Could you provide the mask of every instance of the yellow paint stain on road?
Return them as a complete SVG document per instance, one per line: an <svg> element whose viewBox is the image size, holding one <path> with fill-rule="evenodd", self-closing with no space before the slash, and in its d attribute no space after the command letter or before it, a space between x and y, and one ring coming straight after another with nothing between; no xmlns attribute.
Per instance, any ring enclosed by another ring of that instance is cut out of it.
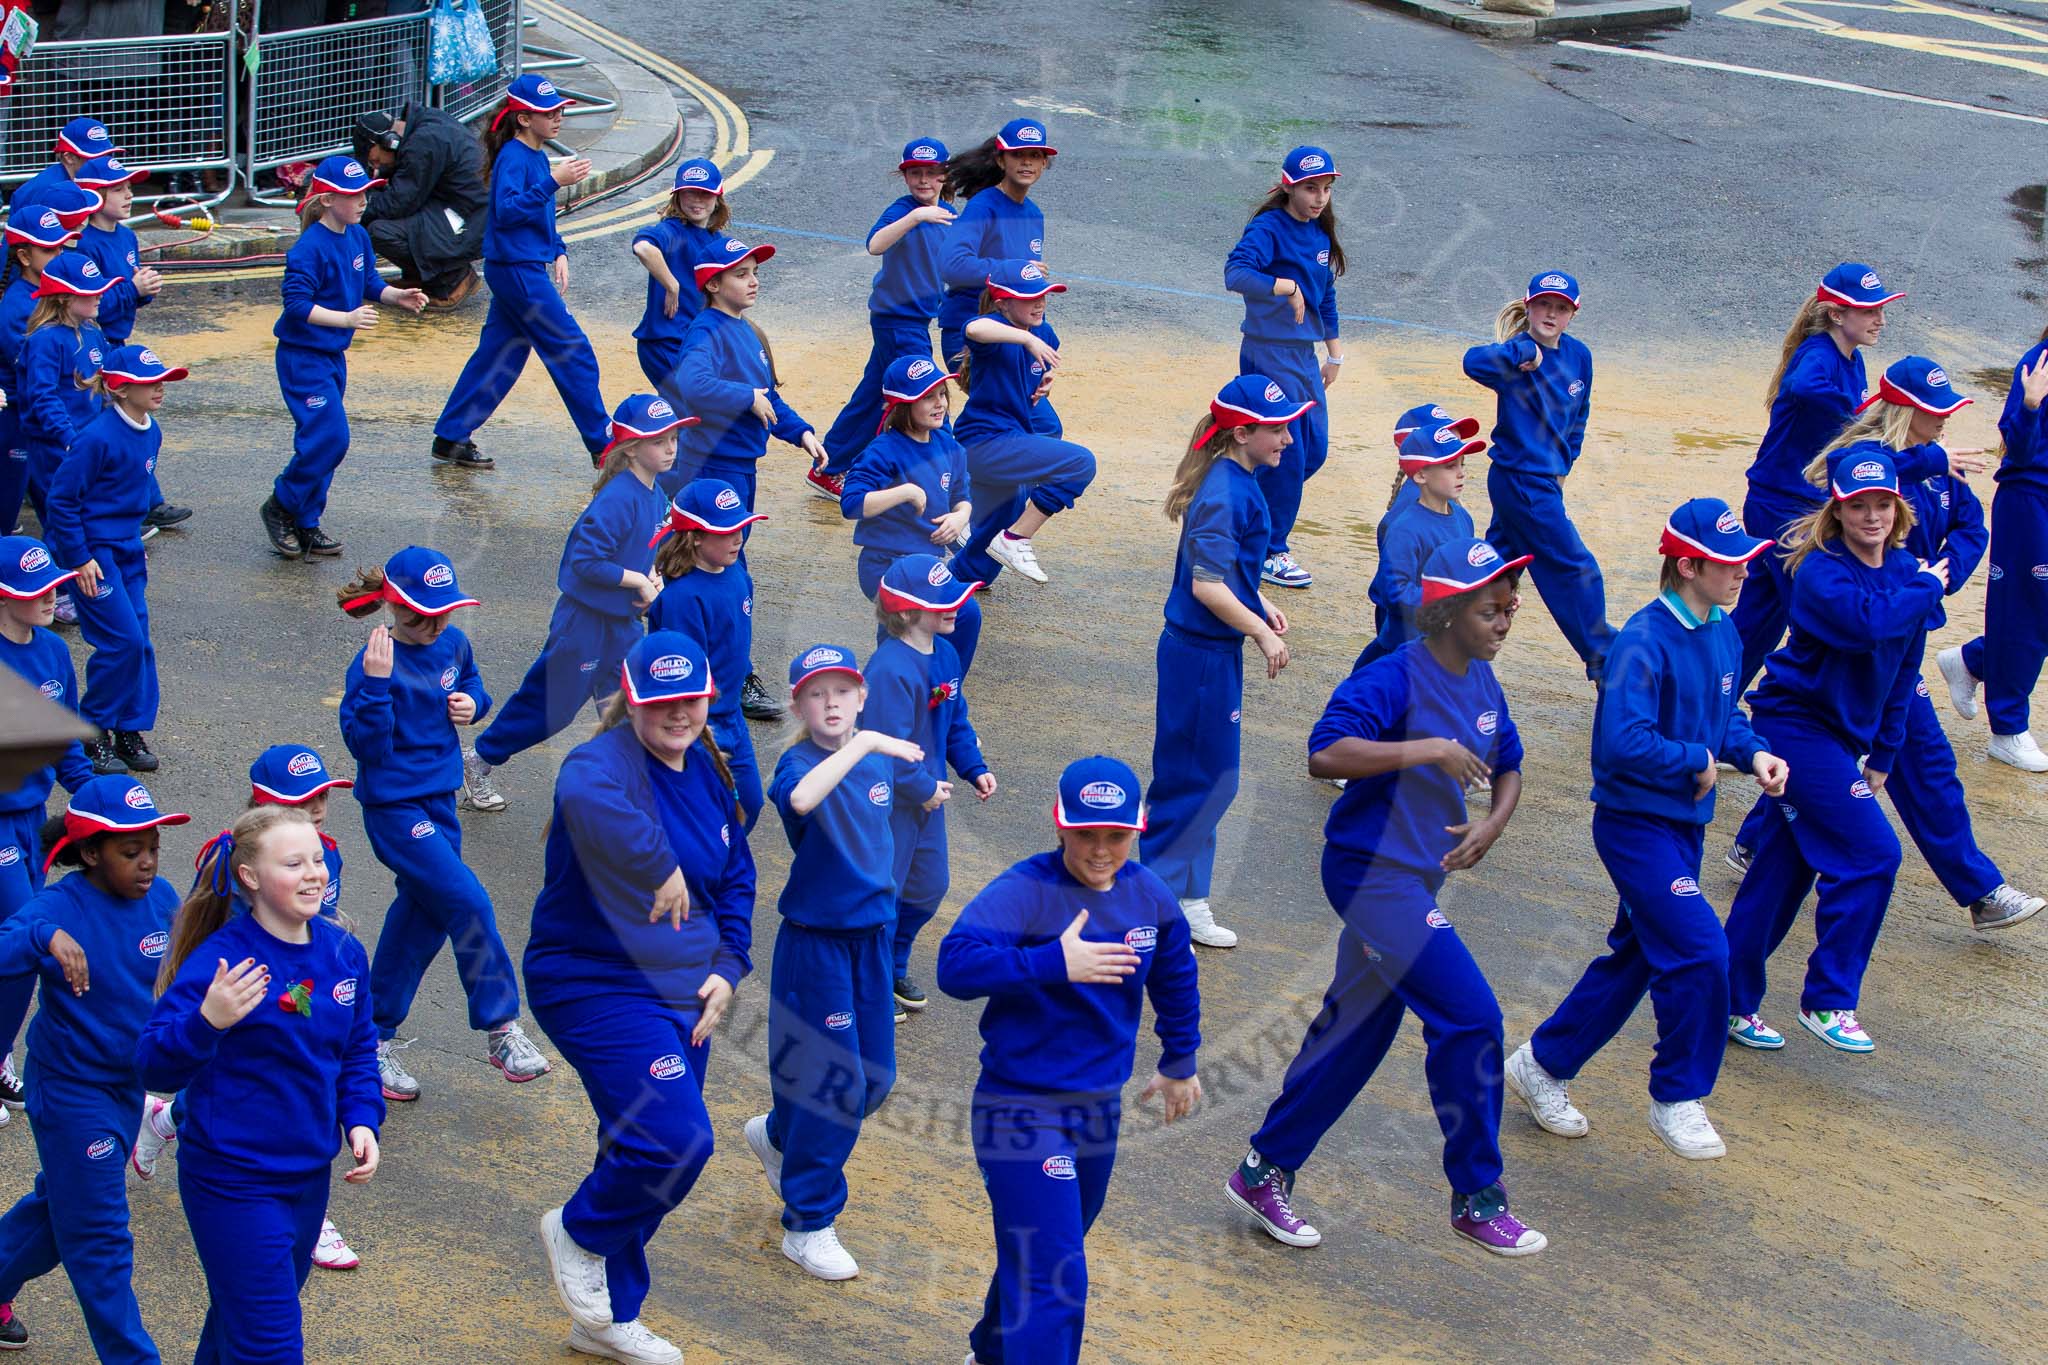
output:
<svg viewBox="0 0 2048 1365"><path fill-rule="evenodd" d="M1877 4L1846 0L1743 0L1718 12L1723 17L1807 31L1826 37L1982 63L2048 77L2048 28L2029 20L1918 0L1892 0ZM1961 38L1874 28L1832 17L1835 13L1862 13L1887 16L1905 22L1934 21L1964 25L2011 40Z"/></svg>

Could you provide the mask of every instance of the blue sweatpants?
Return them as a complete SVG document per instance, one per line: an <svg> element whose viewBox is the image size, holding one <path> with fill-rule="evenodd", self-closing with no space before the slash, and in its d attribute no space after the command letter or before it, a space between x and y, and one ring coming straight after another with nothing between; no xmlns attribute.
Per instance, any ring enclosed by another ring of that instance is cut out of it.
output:
<svg viewBox="0 0 2048 1365"><path fill-rule="evenodd" d="M645 635L644 623L637 617L617 617L595 612L564 595L555 605L544 646L512 695L500 706L473 746L484 761L496 766L554 736L570 725L586 704L596 703L601 712L604 700L619 690L622 663L634 643Z"/></svg>
<svg viewBox="0 0 2048 1365"><path fill-rule="evenodd" d="M293 456L274 482L273 493L287 516L300 528L319 526L334 473L350 449L350 429L344 406L347 382L346 353L328 352L279 343L274 359L281 394L294 422Z"/></svg>
<svg viewBox="0 0 2048 1365"><path fill-rule="evenodd" d="M1240 343L1240 374L1262 374L1279 383L1290 400L1315 399L1316 405L1289 424L1293 442L1283 453L1279 464L1254 470L1256 481L1267 503L1272 527L1267 556L1287 552L1308 479L1312 479L1328 459L1329 423L1327 400L1315 347L1309 343L1272 341L1245 337Z"/></svg>
<svg viewBox="0 0 2048 1365"><path fill-rule="evenodd" d="M206 1281L210 1300L194 1357L194 1365L302 1365L306 1357L300 1296L327 1211L331 1177L327 1167L301 1176L243 1172L187 1150L178 1162L179 1193Z"/></svg>
<svg viewBox="0 0 2048 1365"><path fill-rule="evenodd" d="M81 635L92 648L80 710L81 719L107 730L150 731L156 724L160 698L156 654L151 637L147 594L147 558L139 540L122 545L94 544L89 548L103 572L97 597L74 592Z"/></svg>
<svg viewBox="0 0 2048 1365"><path fill-rule="evenodd" d="M49 488L55 472L69 450L65 446L24 434L18 443L25 453L27 498L40 523L46 522L46 501Z"/></svg>
<svg viewBox="0 0 2048 1365"><path fill-rule="evenodd" d="M1659 1033L1650 1069L1650 1096L1664 1103L1703 1099L1712 1093L1726 1046L1728 947L1720 919L1698 884L1705 826L1596 805L1592 826L1595 847L1621 898L1606 955L1593 961L1567 997L1531 1037L1534 1058L1552 1075L1568 1081L1621 1030L1647 992L1652 1000Z"/></svg>
<svg viewBox="0 0 2048 1365"><path fill-rule="evenodd" d="M1774 548L1750 562L1749 572L1731 617L1742 642L1742 662L1736 688L1737 696L1744 694L1769 655L1783 641L1788 626L1792 587L1780 550ZM1810 513L1816 503L1796 504L1753 490L1748 495L1742 510L1743 526L1751 535L1779 540L1790 523Z"/></svg>
<svg viewBox="0 0 2048 1365"><path fill-rule="evenodd" d="M1992 505L1990 563L1987 573L1984 633L1965 646L1965 661L1972 673L1984 682L1985 712L1993 735L2015 735L2030 729L2030 698L2048 655L2048 490L2014 482L1999 485Z"/></svg>
<svg viewBox="0 0 2048 1365"><path fill-rule="evenodd" d="M1564 508L1561 477L1521 474L1494 464L1488 470L1488 488L1493 517L1485 539L1508 560L1527 554L1535 556L1528 572L1562 633L1585 664L1588 678L1599 682L1616 631L1606 620L1604 580L1599 566Z"/></svg>
<svg viewBox="0 0 2048 1365"><path fill-rule="evenodd" d="M905 356L930 356L932 351L930 320L869 313L872 346L862 376L823 440L830 457L824 472L843 475L852 466L856 457L875 437L884 412L883 379L888 365Z"/></svg>
<svg viewBox="0 0 2048 1365"><path fill-rule="evenodd" d="M563 1230L582 1249L605 1257L613 1321L638 1320L651 1283L645 1250L666 1216L685 1200L713 1151L713 1131L701 1093L710 1044L693 1045L689 1038L698 1016L643 999L618 996L532 1006L537 1021L578 1074L596 1116L598 1148L593 1167L563 1208Z"/></svg>
<svg viewBox="0 0 2048 1365"><path fill-rule="evenodd" d="M1785 937L1809 890L1817 887L1815 950L1809 959L1800 1005L1801 1011L1855 1009L1861 982L1883 921L1902 856L1901 846L1863 777L1854 752L1835 734L1811 719L1774 713L1755 718L1755 727L1771 751L1787 761L1791 771L1785 795L1774 801L1727 919L1731 1016L1758 1012L1765 992L1765 964Z"/></svg>
<svg viewBox="0 0 2048 1365"><path fill-rule="evenodd" d="M891 972L892 924L845 932L818 930L784 919L773 952L769 1029L773 1105L767 1121L770 1141L782 1154L783 1227L792 1231L811 1231L831 1226L848 1199L843 1167L858 1138L862 1121L880 1107L893 1085L895 1070L893 978Z"/></svg>
<svg viewBox="0 0 2048 1365"><path fill-rule="evenodd" d="M18 416L11 407L0 411L0 535L11 534L20 519L20 513L28 486L28 454L19 432ZM16 400L11 392L7 397L10 404Z"/></svg>
<svg viewBox="0 0 2048 1365"><path fill-rule="evenodd" d="M957 612L953 632L947 636L960 660L963 678L970 672L983 622L983 613L978 597L970 597ZM861 546L857 560L856 569L860 590L872 601L877 597L880 582L888 567L904 555L900 553ZM876 639L878 646L888 635L878 621ZM946 547L933 545L928 552L942 556Z"/></svg>
<svg viewBox="0 0 2048 1365"><path fill-rule="evenodd" d="M41 806L17 811L0 811L0 923L21 910L42 890L44 883L40 834L45 812ZM0 977L0 1058L10 1057L24 1023L38 977L31 973L13 977Z"/></svg>
<svg viewBox="0 0 2048 1365"><path fill-rule="evenodd" d="M1239 789L1243 641L1209 641L1167 628L1162 629L1156 651L1157 677L1151 783L1146 794L1147 826L1140 840L1140 858L1180 900L1205 899L1210 894L1218 827Z"/></svg>
<svg viewBox="0 0 2048 1365"><path fill-rule="evenodd" d="M751 833L764 806L765 799L757 756L743 712L736 708L728 714L711 716L706 720L714 739L726 755L728 769L734 781L735 794L744 814L746 831Z"/></svg>
<svg viewBox="0 0 2048 1365"><path fill-rule="evenodd" d="M988 544L1022 515L1028 501L1050 516L1074 506L1096 476L1096 459L1087 448L1057 437L1038 433L1009 433L975 442L967 450L970 485L975 494L973 524L968 543L955 553L951 562L956 577L993 583L1001 567L986 554Z"/></svg>
<svg viewBox="0 0 2048 1365"><path fill-rule="evenodd" d="M461 857L461 832L453 792L412 801L361 804L365 831L376 857L393 874L397 893L386 913L372 959L373 1012L380 1039L391 1039L407 1016L425 971L445 945L451 948L467 998L469 1026L482 1031L515 1020L519 1011L518 977L498 929L489 894Z"/></svg>
<svg viewBox="0 0 2048 1365"><path fill-rule="evenodd" d="M1435 902L1435 889L1418 873L1325 846L1321 876L1327 898L1346 924L1339 938L1335 971L1320 1009L1250 1145L1267 1160L1289 1171L1299 1169L1369 1081L1398 1032L1406 1010L1422 1020L1427 1084L1444 1139L1443 1168L1453 1193L1474 1194L1498 1182L1504 1169L1497 1139L1502 1105L1503 1023L1499 1005L1480 968Z"/></svg>
<svg viewBox="0 0 2048 1365"><path fill-rule="evenodd" d="M161 1357L144 1327L132 1285L133 1248L126 1191L127 1155L142 1113L144 1093L140 1083L108 1087L39 1069L31 1056L26 1082L28 1115L41 1166L32 1188L0 1220L0 1302L14 1302L24 1284L63 1265L70 1279L96 1356L111 1365L157 1365Z"/></svg>
<svg viewBox="0 0 2048 1365"><path fill-rule="evenodd" d="M1076 1365L1080 1358L1088 1288L1085 1239L1103 1205L1116 1157L1121 1115L1118 1096L1020 1095L978 1087L972 1102L972 1141L991 1207L997 1258L981 1317L969 1334L973 1355L979 1365Z"/></svg>
<svg viewBox="0 0 2048 1365"><path fill-rule="evenodd" d="M518 379L530 354L537 351L588 451L597 454L608 442L609 416L601 395L598 365L591 344L555 288L547 266L537 263L485 262L483 275L491 290L491 300L476 350L465 366L436 423L435 436L450 441L466 441L497 410Z"/></svg>
<svg viewBox="0 0 2048 1365"><path fill-rule="evenodd" d="M898 805L891 810L891 825L894 848L893 876L897 886L896 922L893 934L892 976L906 976L917 935L936 913L950 883L946 810L944 804L930 812Z"/></svg>

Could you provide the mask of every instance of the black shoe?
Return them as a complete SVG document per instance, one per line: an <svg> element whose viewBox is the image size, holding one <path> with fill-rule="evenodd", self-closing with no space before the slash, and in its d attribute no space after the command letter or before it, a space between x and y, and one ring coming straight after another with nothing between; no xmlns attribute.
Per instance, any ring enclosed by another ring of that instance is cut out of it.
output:
<svg viewBox="0 0 2048 1365"><path fill-rule="evenodd" d="M784 714L783 708L777 703L758 674L750 672L742 686L741 703L744 716L748 719L762 721L776 721L782 719Z"/></svg>
<svg viewBox="0 0 2048 1365"><path fill-rule="evenodd" d="M178 525L190 519L193 514L192 508L171 504L166 501L156 505L147 512L143 519L144 526L152 526L160 529Z"/></svg>
<svg viewBox="0 0 2048 1365"><path fill-rule="evenodd" d="M11 1304L0 1304L0 1350L16 1350L25 1348L29 1343L28 1332L17 1315L13 1312Z"/></svg>
<svg viewBox="0 0 2048 1365"><path fill-rule="evenodd" d="M486 455L471 441L454 442L437 436L433 440L432 453L434 459L443 463L465 468L485 469L494 468L494 460Z"/></svg>
<svg viewBox="0 0 2048 1365"><path fill-rule="evenodd" d="M312 556L327 557L340 556L344 550L343 543L329 536L319 527L300 527L296 528L298 537L305 553Z"/></svg>
<svg viewBox="0 0 2048 1365"><path fill-rule="evenodd" d="M914 978L901 976L895 979L893 989L894 997L899 1006L910 1011L922 1011L928 1002L926 995Z"/></svg>
<svg viewBox="0 0 2048 1365"><path fill-rule="evenodd" d="M294 525L279 503L273 493L258 510L265 531L276 553L289 559L300 559L304 553L304 546Z"/></svg>
<svg viewBox="0 0 2048 1365"><path fill-rule="evenodd" d="M96 776L118 775L128 771L127 766L117 754L113 740L103 732L98 738L83 742L82 748Z"/></svg>
<svg viewBox="0 0 2048 1365"><path fill-rule="evenodd" d="M113 747L114 753L130 772L147 773L157 771L160 765L157 757L150 749L142 733L135 731L117 731L114 736Z"/></svg>

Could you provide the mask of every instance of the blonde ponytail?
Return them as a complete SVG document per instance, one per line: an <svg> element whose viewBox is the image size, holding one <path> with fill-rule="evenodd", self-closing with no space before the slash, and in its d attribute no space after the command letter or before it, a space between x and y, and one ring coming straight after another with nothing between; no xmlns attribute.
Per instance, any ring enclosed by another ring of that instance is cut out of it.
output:
<svg viewBox="0 0 2048 1365"><path fill-rule="evenodd" d="M1496 316L1494 328L1497 343L1504 343L1516 336L1529 330L1527 302L1521 298L1514 298L1504 305Z"/></svg>
<svg viewBox="0 0 2048 1365"><path fill-rule="evenodd" d="M1827 332L1840 323L1841 315L1838 306L1811 296L1802 303L1785 336L1775 369L1766 387L1764 398L1767 411L1774 404L1785 373L1798 347L1809 337Z"/></svg>

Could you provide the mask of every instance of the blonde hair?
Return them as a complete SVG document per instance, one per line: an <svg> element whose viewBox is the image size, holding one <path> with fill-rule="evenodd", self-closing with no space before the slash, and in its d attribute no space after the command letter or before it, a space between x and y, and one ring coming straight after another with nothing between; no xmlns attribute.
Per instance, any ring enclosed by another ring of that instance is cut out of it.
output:
<svg viewBox="0 0 2048 1365"><path fill-rule="evenodd" d="M332 196L328 191L310 191L302 197L296 211L302 227L306 227L324 214Z"/></svg>
<svg viewBox="0 0 2048 1365"><path fill-rule="evenodd" d="M715 197L714 206L702 226L704 230L712 232L722 231L730 220L730 211L723 194ZM690 226L699 226L690 221L681 209L681 196L684 191L695 187L687 186L673 190L659 218L664 220L671 219L679 220Z"/></svg>
<svg viewBox="0 0 2048 1365"><path fill-rule="evenodd" d="M1802 303L1786 334L1776 366L1766 387L1764 399L1767 410L1774 404L1785 373L1796 350L1809 337L1829 332L1841 322L1840 306L1812 296Z"/></svg>
<svg viewBox="0 0 2048 1365"><path fill-rule="evenodd" d="M24 336L32 334L44 326L62 325L82 334L82 324L72 317L69 310L71 295L52 294L37 298L25 324Z"/></svg>
<svg viewBox="0 0 2048 1365"><path fill-rule="evenodd" d="M1193 429L1189 444L1173 475L1163 508L1167 520L1178 522L1218 458L1222 458L1234 443L1233 429L1218 426L1203 439L1204 431L1213 424L1214 418L1206 414Z"/></svg>
<svg viewBox="0 0 2048 1365"><path fill-rule="evenodd" d="M1529 321L1527 301L1520 297L1509 300L1499 311L1494 322L1494 331L1497 343L1504 343L1516 336L1529 331Z"/></svg>
<svg viewBox="0 0 2048 1365"><path fill-rule="evenodd" d="M155 992L160 997L174 981L182 965L202 943L220 929L231 916L234 889L240 886L239 870L255 862L267 834L285 824L313 825L305 810L295 806L264 804L245 809L236 819L228 834L231 841L225 873L229 891L215 891L222 850L218 841L205 851L200 861L194 886L178 910L172 925L169 944L156 979Z"/></svg>
<svg viewBox="0 0 2048 1365"><path fill-rule="evenodd" d="M1817 488L1828 488L1830 455L1857 442L1877 441L1896 453L1911 445L1910 430L1917 410L1908 405L1879 401L1853 419L1803 470L1804 479Z"/></svg>
<svg viewBox="0 0 2048 1365"><path fill-rule="evenodd" d="M591 490L593 497L620 473L627 469L633 457L642 446L660 438L651 437L627 440L613 447L605 456Z"/></svg>
<svg viewBox="0 0 2048 1365"><path fill-rule="evenodd" d="M745 825L745 813L737 798L736 787L724 754L719 748L708 724L699 733L697 744L703 748L713 764L724 788L734 796L733 815L740 824ZM612 694L603 712L593 737L602 735L629 721L630 709L624 690Z"/></svg>
<svg viewBox="0 0 2048 1365"><path fill-rule="evenodd" d="M912 618L918 612L907 610L892 610L882 603L878 594L875 607L875 615L878 622L890 637L900 639L907 634Z"/></svg>
<svg viewBox="0 0 2048 1365"><path fill-rule="evenodd" d="M1831 497L1820 508L1790 524L1781 539L1785 569L1788 575L1795 574L1808 555L1817 550L1833 553L1826 547L1841 538L1840 504ZM1905 542L1916 521L1910 502L1897 494L1888 494L1896 505L1894 526L1886 541L1887 550L1898 548Z"/></svg>
<svg viewBox="0 0 2048 1365"><path fill-rule="evenodd" d="M1386 511L1392 511L1404 485L1410 481L1411 476L1408 472L1397 469L1387 504Z"/></svg>

